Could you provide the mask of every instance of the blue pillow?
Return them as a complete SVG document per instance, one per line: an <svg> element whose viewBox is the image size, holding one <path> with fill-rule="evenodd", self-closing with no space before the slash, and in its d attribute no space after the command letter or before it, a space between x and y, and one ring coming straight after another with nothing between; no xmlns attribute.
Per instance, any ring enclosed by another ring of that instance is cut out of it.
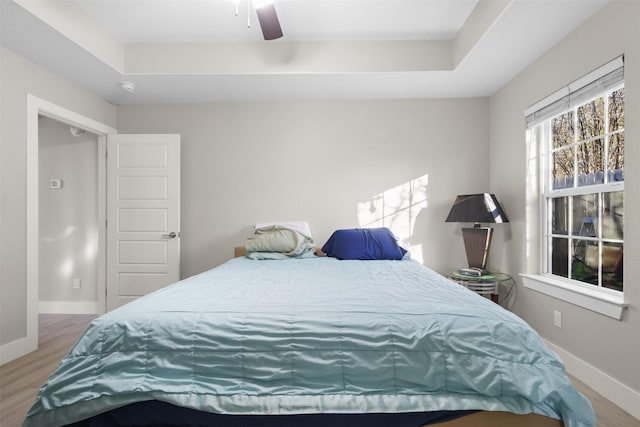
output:
<svg viewBox="0 0 640 427"><path fill-rule="evenodd" d="M322 251L328 256L337 258L343 260L401 260L406 253L406 250L400 247L397 242L396 238L388 228L383 227L381 228L360 228L336 230L322 247Z"/></svg>

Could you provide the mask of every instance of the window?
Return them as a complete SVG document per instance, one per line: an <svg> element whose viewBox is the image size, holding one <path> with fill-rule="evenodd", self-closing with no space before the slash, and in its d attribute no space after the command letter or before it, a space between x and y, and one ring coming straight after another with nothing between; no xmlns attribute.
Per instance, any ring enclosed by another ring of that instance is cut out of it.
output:
<svg viewBox="0 0 640 427"><path fill-rule="evenodd" d="M527 110L527 139L530 149L535 150L535 178L530 173L528 179L537 179L535 187L539 203L540 264L541 273L560 280L555 282L583 286L609 295L621 293L624 289L623 274L624 230L624 99L625 95L623 58L620 57L550 96Z"/></svg>

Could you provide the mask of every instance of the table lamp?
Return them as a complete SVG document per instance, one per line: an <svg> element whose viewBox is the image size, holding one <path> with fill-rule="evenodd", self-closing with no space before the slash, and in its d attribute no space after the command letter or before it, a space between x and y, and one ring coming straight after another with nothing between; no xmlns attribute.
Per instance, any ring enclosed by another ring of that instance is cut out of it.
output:
<svg viewBox="0 0 640 427"><path fill-rule="evenodd" d="M504 223L509 221L506 215L494 194L484 193L479 194L461 195L457 196L446 219L446 222L453 222L474 223L473 228L463 227L462 232L469 267L485 270L487 262L493 229L490 227L482 227L480 223Z"/></svg>

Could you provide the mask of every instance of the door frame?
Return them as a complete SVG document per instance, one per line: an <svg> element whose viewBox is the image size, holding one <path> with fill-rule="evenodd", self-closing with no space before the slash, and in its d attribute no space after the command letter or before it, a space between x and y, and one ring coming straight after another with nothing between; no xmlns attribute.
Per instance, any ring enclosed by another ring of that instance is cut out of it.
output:
<svg viewBox="0 0 640 427"><path fill-rule="evenodd" d="M98 314L104 314L106 305L105 299L106 283L106 246L105 242L106 228L106 135L117 132L117 130L109 126L28 93L26 101L26 227L26 340L28 348L25 354L38 348L39 257L39 203L38 199L39 189L38 181L39 175L39 140L38 117L44 116L69 125L81 128L98 135L98 223L102 224L99 228L98 238L97 271L97 302Z"/></svg>

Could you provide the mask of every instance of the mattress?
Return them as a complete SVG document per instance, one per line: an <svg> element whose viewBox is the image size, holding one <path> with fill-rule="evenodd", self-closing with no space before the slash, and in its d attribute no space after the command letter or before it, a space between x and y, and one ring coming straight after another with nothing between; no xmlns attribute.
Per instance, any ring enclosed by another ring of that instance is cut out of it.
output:
<svg viewBox="0 0 640 427"><path fill-rule="evenodd" d="M240 416L326 414L401 414L438 411L504 411L519 414L534 413L562 420L567 427L594 426L596 421L590 403L572 386L557 355L547 348L535 331L514 314L443 277L414 261L342 261L325 257L284 260L252 260L238 257L216 268L184 280L121 307L94 320L41 389L24 426L48 426L67 425L140 402L155 401L208 413Z"/></svg>

